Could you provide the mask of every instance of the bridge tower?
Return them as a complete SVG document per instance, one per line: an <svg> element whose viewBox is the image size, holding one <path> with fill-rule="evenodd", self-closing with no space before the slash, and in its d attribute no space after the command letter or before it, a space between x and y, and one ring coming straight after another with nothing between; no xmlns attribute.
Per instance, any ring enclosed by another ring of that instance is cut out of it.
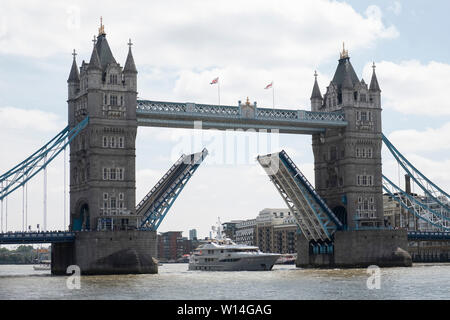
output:
<svg viewBox="0 0 450 320"><path fill-rule="evenodd" d="M130 39L128 55L123 69L116 61L109 46L103 24L101 23L98 36L94 38L94 44L89 63L83 61L79 71L75 57L75 53L68 81L68 120L70 129L88 116L90 122L70 143L70 230L75 231L75 240L71 243L52 243L52 274L65 274L69 265L77 265L83 274L157 273L158 267L155 259L157 251L156 231L137 230L140 219L136 217L135 182L135 142L137 130L136 108L137 102L137 72L132 53Z"/></svg>
<svg viewBox="0 0 450 320"><path fill-rule="evenodd" d="M137 224L135 216L135 141L137 129L136 112L137 88L137 72L132 53L130 40L127 59L124 67L117 63L110 49L103 24L100 24L98 36L93 39L94 44L89 63L83 61L79 73L74 54L74 59L68 81L68 118L70 129L89 115L89 125L70 143L70 229L74 231L87 230L115 230L136 228Z"/></svg>
<svg viewBox="0 0 450 320"><path fill-rule="evenodd" d="M327 130L325 134L314 134L312 140L312 144L315 161L315 176L316 190L326 201L328 205L347 228L354 229L361 227L378 227L383 225L382 168L381 156L382 138L380 90L375 72L375 64L373 68L372 78L369 87L363 79L359 80L352 66L347 50L343 49L333 78L322 97L317 81L317 73L311 97L311 111L324 111L328 112L339 111L344 112L348 124L347 128Z"/></svg>

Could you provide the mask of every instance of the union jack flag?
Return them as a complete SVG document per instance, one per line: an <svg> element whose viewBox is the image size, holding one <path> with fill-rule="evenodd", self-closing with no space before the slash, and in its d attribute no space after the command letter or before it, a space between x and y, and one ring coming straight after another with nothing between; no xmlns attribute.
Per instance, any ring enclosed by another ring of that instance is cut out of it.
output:
<svg viewBox="0 0 450 320"><path fill-rule="evenodd" d="M211 83L209 84L214 84L218 82L219 78L218 77L214 79L213 79Z"/></svg>
<svg viewBox="0 0 450 320"><path fill-rule="evenodd" d="M271 83L267 85L264 89L268 89L272 87L273 83L272 81Z"/></svg>

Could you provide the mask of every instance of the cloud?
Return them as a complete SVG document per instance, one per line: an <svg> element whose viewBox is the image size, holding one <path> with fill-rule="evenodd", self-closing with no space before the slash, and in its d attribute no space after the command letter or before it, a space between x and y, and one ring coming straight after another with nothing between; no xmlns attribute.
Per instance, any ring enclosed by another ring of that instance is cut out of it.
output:
<svg viewBox="0 0 450 320"><path fill-rule="evenodd" d="M126 53L126 42L131 36L139 53L135 57L137 63L158 66L209 68L220 65L273 66L291 66L299 61L315 64L337 53L336 47L344 40L355 50L372 46L377 39L394 38L399 34L394 26L385 26L381 20L381 10L372 5L365 15L359 14L349 5L343 2L323 0L309 0L300 2L282 1L273 2L268 0L208 2L198 0L186 2L172 1L135 1L132 6L140 10L129 10L129 3L111 5L106 1L78 1L76 5L62 1L50 2L7 0L0 3L0 11L4 16L5 25L0 40L0 52L4 53L38 57L43 57L70 52L74 48L88 55L92 45L90 41L93 33L97 31L99 16L103 15L113 52L122 52L119 61L124 61Z"/></svg>
<svg viewBox="0 0 450 320"><path fill-rule="evenodd" d="M405 114L413 114L430 116L435 116L450 115L450 101L447 94L450 83L450 64L431 61L425 64L415 60L396 62L384 61L378 62L376 71L378 79L382 92L383 108L395 110ZM364 79L370 79L372 71L370 62L364 66Z"/></svg>
<svg viewBox="0 0 450 320"><path fill-rule="evenodd" d="M64 122L57 114L46 112L39 110L29 110L12 107L0 107L0 120L1 126L0 130L5 131L9 129L25 129L46 132L55 132L55 134L66 126Z"/></svg>
<svg viewBox="0 0 450 320"><path fill-rule="evenodd" d="M450 159L448 153L450 149L450 122L446 122L443 126L436 128L428 128L422 131L412 129L406 130L398 130L389 134L388 139L410 163L428 178L444 190L450 190ZM404 186L404 176L405 172L399 166L387 148L383 146L383 173L394 180L394 182ZM415 192L420 192L416 188Z"/></svg>
<svg viewBox="0 0 450 320"><path fill-rule="evenodd" d="M446 122L443 126L436 128L428 128L423 131L413 129L405 130L398 130L391 133L388 138L395 146L401 146L402 152L418 152L441 151L446 151L450 150L450 122Z"/></svg>
<svg viewBox="0 0 450 320"><path fill-rule="evenodd" d="M387 10L393 12L396 16L400 15L402 11L402 6L400 2L399 1L395 1L390 5L388 6Z"/></svg>
<svg viewBox="0 0 450 320"><path fill-rule="evenodd" d="M4 173L29 156L52 138L66 126L65 122L58 116L53 113L45 112L38 110L29 110L12 107L0 107L0 146L2 153L0 160L0 174ZM63 229L64 195L64 171L63 152L48 166L47 175L47 212L48 230ZM28 189L28 223L35 230L38 223L43 227L43 171L27 183ZM22 230L22 189L19 189L8 197L8 230ZM4 202L5 218L6 216L6 202ZM69 221L67 212L66 224ZM66 166L68 182L68 165L67 168Z"/></svg>

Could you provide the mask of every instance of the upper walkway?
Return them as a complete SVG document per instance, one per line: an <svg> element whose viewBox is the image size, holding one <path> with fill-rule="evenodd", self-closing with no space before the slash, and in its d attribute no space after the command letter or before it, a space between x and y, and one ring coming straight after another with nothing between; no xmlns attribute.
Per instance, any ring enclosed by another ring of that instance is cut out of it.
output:
<svg viewBox="0 0 450 320"><path fill-rule="evenodd" d="M321 133L330 128L340 128L348 126L343 112L316 112L301 110L258 108L254 105L246 104L240 104L236 106L214 105L189 103L167 102L143 100L137 100L137 114L138 126L168 127L179 128L194 128L195 122L201 122L201 129L208 129L230 130L242 129L267 130L272 132L277 129L281 133L308 134Z"/></svg>

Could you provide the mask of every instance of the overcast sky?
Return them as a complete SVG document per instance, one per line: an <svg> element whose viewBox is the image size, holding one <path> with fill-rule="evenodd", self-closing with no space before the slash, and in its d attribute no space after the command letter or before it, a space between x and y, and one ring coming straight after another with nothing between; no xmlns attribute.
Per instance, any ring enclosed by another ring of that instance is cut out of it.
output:
<svg viewBox="0 0 450 320"><path fill-rule="evenodd" d="M209 84L213 78L220 77L221 104L233 105L247 97L262 107L272 107L272 91L263 89L270 82L274 81L275 105L280 108L309 110L314 71L317 70L320 88L323 94L335 71L343 41L348 50L355 70L366 82L370 81L372 60L377 64L376 70L382 93L383 131L414 165L445 190L450 190L450 78L449 5L447 1L434 1L431 7L427 1L334 1L321 0L301 1L100 1L33 1L1 0L0 8L0 173L5 172L41 146L67 124L67 79L71 65L73 48L78 52L77 61L89 60L93 36L98 33L99 17L103 16L107 38L117 61L124 66L128 39L132 38L134 56L138 71L139 99L217 104L217 87ZM224 134L180 129L139 128L137 142L137 202L145 195L176 159L180 150L190 153L194 134L199 134L201 143L196 150L205 147L213 151L188 184L161 225L159 231L180 230L187 236L189 229L196 228L200 237L206 236L219 217L223 221L254 218L265 207L285 207L284 203L274 187L253 160L256 153L277 152L284 148L310 180L314 182L311 137L306 135L282 135L266 150L264 142L258 150L248 150L244 160L223 161L216 155ZM49 229L63 229L63 160L60 156L49 169ZM29 185L29 224L42 223L43 193L42 174ZM21 192L9 198L8 230L21 230ZM383 172L398 182L398 167L384 149L383 158ZM246 135L232 136L238 140Z"/></svg>

